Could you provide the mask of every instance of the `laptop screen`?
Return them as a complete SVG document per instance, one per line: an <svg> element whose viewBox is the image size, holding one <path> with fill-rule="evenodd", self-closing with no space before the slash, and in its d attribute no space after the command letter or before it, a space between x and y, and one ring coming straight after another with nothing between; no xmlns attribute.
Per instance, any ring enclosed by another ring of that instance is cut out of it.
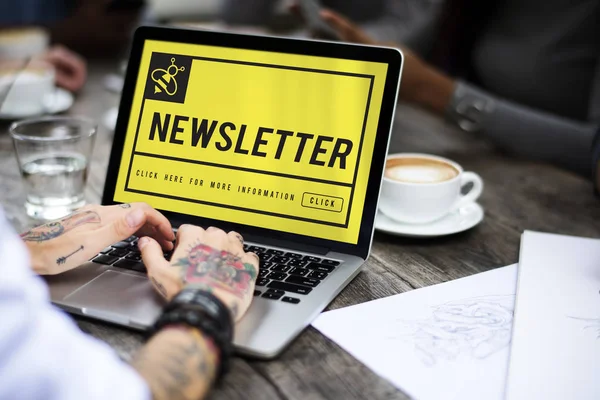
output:
<svg viewBox="0 0 600 400"><path fill-rule="evenodd" d="M145 201L158 209L351 244L358 242L388 64L383 63L152 40L146 40L143 47L113 200L117 202Z"/></svg>

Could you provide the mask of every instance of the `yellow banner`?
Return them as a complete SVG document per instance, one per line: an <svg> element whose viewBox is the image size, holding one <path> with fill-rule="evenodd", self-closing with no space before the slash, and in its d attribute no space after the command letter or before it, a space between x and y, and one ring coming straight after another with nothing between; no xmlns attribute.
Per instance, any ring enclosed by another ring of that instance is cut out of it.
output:
<svg viewBox="0 0 600 400"><path fill-rule="evenodd" d="M350 243L357 242L387 68L385 64L195 45L148 41L144 47L114 199L121 202L145 201L158 208L175 212Z"/></svg>

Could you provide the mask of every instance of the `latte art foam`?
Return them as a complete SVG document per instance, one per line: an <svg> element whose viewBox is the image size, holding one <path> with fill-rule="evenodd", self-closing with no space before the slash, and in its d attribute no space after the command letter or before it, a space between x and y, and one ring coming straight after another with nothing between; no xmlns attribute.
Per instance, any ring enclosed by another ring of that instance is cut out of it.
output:
<svg viewBox="0 0 600 400"><path fill-rule="evenodd" d="M385 177L401 182L414 183L436 183L446 181L454 178L458 175L458 171L451 165L433 160L419 159L394 159L388 160L385 173Z"/></svg>

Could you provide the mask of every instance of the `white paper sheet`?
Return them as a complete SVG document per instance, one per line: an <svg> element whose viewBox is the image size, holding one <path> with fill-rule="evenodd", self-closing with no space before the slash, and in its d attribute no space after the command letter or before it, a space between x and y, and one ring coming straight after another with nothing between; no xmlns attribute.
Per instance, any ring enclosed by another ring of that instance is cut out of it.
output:
<svg viewBox="0 0 600 400"><path fill-rule="evenodd" d="M507 369L512 325L517 269L516 264L472 276L321 314L312 325L367 366L415 399L466 399L487 400L502 399Z"/></svg>
<svg viewBox="0 0 600 400"><path fill-rule="evenodd" d="M506 393L509 400L530 399L600 399L600 240L578 238L532 232L525 232L522 236L513 339Z"/></svg>

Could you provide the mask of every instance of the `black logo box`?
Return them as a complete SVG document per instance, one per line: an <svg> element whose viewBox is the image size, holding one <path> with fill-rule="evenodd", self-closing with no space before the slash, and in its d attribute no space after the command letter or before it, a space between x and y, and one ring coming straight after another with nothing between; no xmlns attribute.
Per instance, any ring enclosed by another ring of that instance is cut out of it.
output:
<svg viewBox="0 0 600 400"><path fill-rule="evenodd" d="M151 56L150 65L147 77L144 98L149 99L183 104L185 101L193 58L190 56L153 52ZM176 88L176 92L171 95L168 91L172 91ZM176 81L176 87L172 83Z"/></svg>

